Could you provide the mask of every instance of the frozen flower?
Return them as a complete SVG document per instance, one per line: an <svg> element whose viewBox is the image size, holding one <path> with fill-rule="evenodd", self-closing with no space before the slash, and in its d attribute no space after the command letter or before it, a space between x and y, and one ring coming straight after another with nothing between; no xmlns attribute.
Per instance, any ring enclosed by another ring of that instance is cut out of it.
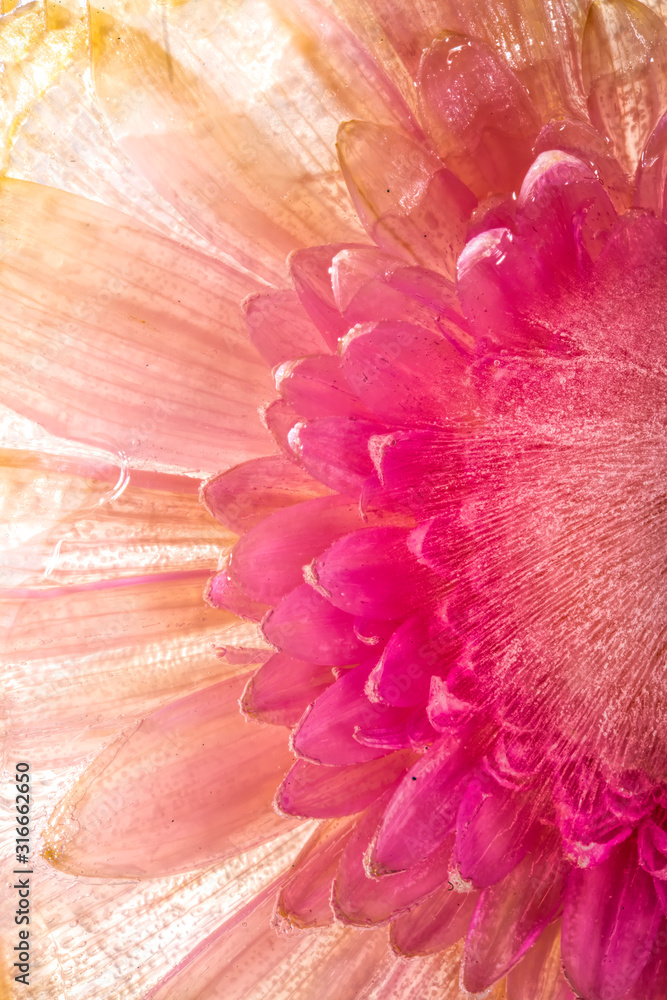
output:
<svg viewBox="0 0 667 1000"><path fill-rule="evenodd" d="M511 1000L664 1000L667 996L667 689L664 678L667 244L667 30L659 8L630 0L443 2L417 10L393 2L226 10L202 0L181 6L93 10L89 21L96 101L53 85L49 107L72 122L65 145L81 160L71 175L26 153L44 139L39 126L25 125L9 166L75 194L5 179L0 192L6 402L52 435L16 467L44 484L32 511L51 545L67 517L76 523L41 570L60 590L29 591L14 632L30 653L19 665L12 696L21 707L37 630L61 657L36 673L51 698L12 742L69 769L69 783L44 832L55 888L80 920L82 884L99 899L119 880L138 880L122 902L145 921L160 913L159 944L178 939L178 952L112 995L171 1000L455 997L493 990ZM166 915L188 905L183 879L195 872L217 901L190 930L165 931ZM118 615L130 662L103 655L108 614ZM214 880L238 859L257 876L241 890ZM73 34L64 61L79 44L80 24L71 15L50 30ZM220 564L199 599L213 550L223 550ZM200 507L192 487L205 476Z"/></svg>

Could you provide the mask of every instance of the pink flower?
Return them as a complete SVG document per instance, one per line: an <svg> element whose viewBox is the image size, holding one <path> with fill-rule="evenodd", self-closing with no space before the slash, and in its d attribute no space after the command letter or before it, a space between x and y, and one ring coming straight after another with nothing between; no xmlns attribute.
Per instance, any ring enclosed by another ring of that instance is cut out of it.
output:
<svg viewBox="0 0 667 1000"><path fill-rule="evenodd" d="M41 894L39 914L61 967L51 973L42 943L42 996L331 1000L479 995L488 990L512 1000L663 1000L667 995L667 688L664 678L667 242L667 28L658 13L634 0L443 2L423 11L392 3L226 11L201 3L90 16L95 100L76 94L76 67L42 99L70 122L65 145L79 159L73 175L25 156L49 117L42 108L11 146L10 168L57 187L5 179L0 194L8 431L29 446L9 459L9 510L22 517L9 549L7 621L20 656L10 676L8 759L30 762L36 820L52 870L30 853ZM82 25L72 15L34 36L51 71L87 45ZM87 952L83 994L66 959ZM114 927L117 912L137 924L138 942ZM5 23L24 39L32 10Z"/></svg>

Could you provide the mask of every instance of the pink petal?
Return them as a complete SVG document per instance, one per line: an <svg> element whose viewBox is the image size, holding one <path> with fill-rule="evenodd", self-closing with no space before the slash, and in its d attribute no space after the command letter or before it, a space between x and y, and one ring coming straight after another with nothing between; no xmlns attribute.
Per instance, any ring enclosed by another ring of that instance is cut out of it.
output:
<svg viewBox="0 0 667 1000"><path fill-rule="evenodd" d="M461 876L478 888L484 888L498 882L513 870L537 840L536 816L540 811L541 802L533 795L509 788L482 774L470 782L460 806L457 817L456 858Z"/></svg>
<svg viewBox="0 0 667 1000"><path fill-rule="evenodd" d="M306 708L313 701L333 682L333 676L330 669L314 663L300 660L283 653L277 653L266 661L246 684L241 700L241 708L246 715L259 721L275 725L292 726L298 721Z"/></svg>
<svg viewBox="0 0 667 1000"><path fill-rule="evenodd" d="M339 765L359 763L384 756L387 751L380 747L363 745L354 738L356 728L381 723L392 716L392 710L371 703L364 695L364 688L374 661L372 660L342 673L331 687L320 695L301 720L293 735L293 746L296 753L316 763Z"/></svg>
<svg viewBox="0 0 667 1000"><path fill-rule="evenodd" d="M306 355L327 353L328 348L320 333L304 311L295 292L287 290L252 294L244 303L244 313L250 339L259 352L271 367L288 360Z"/></svg>
<svg viewBox="0 0 667 1000"><path fill-rule="evenodd" d="M562 876L559 869L560 849L550 846L545 839L545 845L541 852L529 855L501 882L482 891L466 939L463 978L464 988L473 993L481 992L505 975L530 947L542 931L555 917L560 906L562 891Z"/></svg>
<svg viewBox="0 0 667 1000"><path fill-rule="evenodd" d="M521 350L535 348L559 349L561 332L553 329L544 320L545 306L554 286L547 263L541 260L528 241L517 236L506 229L500 228L487 231L469 242L458 260L458 293L464 313L469 322L476 340L492 349Z"/></svg>
<svg viewBox="0 0 667 1000"><path fill-rule="evenodd" d="M454 276L456 256L465 242L466 224L477 202L472 192L427 149L404 133L368 122L345 122L339 130L337 144L342 171L359 217L373 240L381 246L449 276Z"/></svg>
<svg viewBox="0 0 667 1000"><path fill-rule="evenodd" d="M632 204L632 194L628 180L604 138L594 127L582 121L561 118L552 121L543 127L535 143L534 151L535 155L556 149L569 153L588 164L604 186L616 210L621 214Z"/></svg>
<svg viewBox="0 0 667 1000"><path fill-rule="evenodd" d="M435 851L455 826L457 811L470 779L470 772L475 763L475 747L458 744L449 736L441 738L414 766L401 782L385 810L372 851L370 863L373 871L382 874L403 871L412 867Z"/></svg>
<svg viewBox="0 0 667 1000"><path fill-rule="evenodd" d="M373 527L347 535L336 542L313 563L312 574L317 588L329 598L333 604L350 614L389 619L394 619L409 613L430 599L433 582L430 572L420 565L407 548L408 530L400 527Z"/></svg>
<svg viewBox="0 0 667 1000"><path fill-rule="evenodd" d="M299 420L299 415L281 398L273 401L260 412L265 426L282 452L288 458L292 464L298 464L292 449L289 443L288 436L291 429Z"/></svg>
<svg viewBox="0 0 667 1000"><path fill-rule="evenodd" d="M425 617L418 614L410 618L398 628L389 641L369 679L369 690L372 696L392 705L407 706L423 704L428 698L432 674L445 674L450 664L459 654L462 645L444 624L431 616Z"/></svg>
<svg viewBox="0 0 667 1000"><path fill-rule="evenodd" d="M351 497L358 497L365 483L374 472L374 466L369 453L369 443L372 436L382 432L384 426L367 420L341 417L324 417L310 422L297 424L291 433L289 440L296 454L306 470L321 482L341 493Z"/></svg>
<svg viewBox="0 0 667 1000"><path fill-rule="evenodd" d="M176 701L148 716L127 739L111 744L72 787L51 818L46 838L48 859L57 867L73 873L109 877L139 877L163 875L200 868L255 846L283 831L283 825L270 806L274 789L292 760L281 728L253 726L237 712L243 679L234 678Z"/></svg>
<svg viewBox="0 0 667 1000"><path fill-rule="evenodd" d="M211 607L228 611L243 618L258 622L262 619L269 609L269 605L258 602L249 597L230 575L226 567L222 571L212 576L207 583L203 596L205 600Z"/></svg>
<svg viewBox="0 0 667 1000"><path fill-rule="evenodd" d="M354 828L354 822L347 819L334 819L319 825L302 850L292 866L294 871L280 892L276 907L277 915L292 927L300 928L324 926L333 922L334 915L330 901L332 885L341 854Z"/></svg>
<svg viewBox="0 0 667 1000"><path fill-rule="evenodd" d="M443 421L466 413L469 407L465 386L466 366L459 353L442 337L410 324L386 321L357 327L343 341L342 367L345 378L364 404L381 419L388 422Z"/></svg>
<svg viewBox="0 0 667 1000"><path fill-rule="evenodd" d="M575 995L567 983L562 971L560 956L560 921L554 921L544 931L518 964L510 972L507 978L507 1000L576 1000Z"/></svg>
<svg viewBox="0 0 667 1000"><path fill-rule="evenodd" d="M483 43L460 35L448 35L433 43L424 53L419 70L418 89L422 121L446 164L480 198L492 192L511 192L517 189L532 159L532 144L539 131L540 119L530 97L505 62Z"/></svg>
<svg viewBox="0 0 667 1000"><path fill-rule="evenodd" d="M238 534L248 530L274 511L326 493L326 487L315 481L305 472L282 456L277 455L253 460L234 467L206 481L201 487L201 497L208 511L219 521Z"/></svg>
<svg viewBox="0 0 667 1000"><path fill-rule="evenodd" d="M312 246L292 254L289 261L290 272L294 287L304 308L331 348L335 349L339 338L347 332L347 325L340 312L333 293L330 270L335 257L343 250L368 249L364 244L333 244L321 246Z"/></svg>
<svg viewBox="0 0 667 1000"><path fill-rule="evenodd" d="M358 506L341 497L334 496L313 499L275 512L251 529L236 545L231 555L229 569L230 576L255 600L269 604L274 603L303 581L303 567L338 538L363 525Z"/></svg>
<svg viewBox="0 0 667 1000"><path fill-rule="evenodd" d="M351 390L344 377L339 359L330 355L305 358L281 365L275 374L276 387L285 401L302 417L313 418L329 415L347 417L367 415L367 411Z"/></svg>
<svg viewBox="0 0 667 1000"><path fill-rule="evenodd" d="M355 830L342 853L332 895L332 905L339 921L360 926L369 926L386 922L396 914L422 899L436 888L446 876L446 869L452 845L451 839L442 844L434 854L406 872L386 876L379 880L370 877L366 869L366 856L387 800L386 794L368 809Z"/></svg>
<svg viewBox="0 0 667 1000"><path fill-rule="evenodd" d="M312 662L327 665L343 666L359 662L368 656L368 647L359 640L354 630L354 620L352 616L332 605L329 601L307 584L302 584L286 596L266 618L263 623L263 631L268 641L277 648L293 656L306 657Z"/></svg>
<svg viewBox="0 0 667 1000"><path fill-rule="evenodd" d="M630 838L620 845L601 863L589 869L573 869L569 874L565 899L562 935L562 954L565 971L575 991L580 992L594 1000L615 1000L624 996L636 981L649 958L661 915L651 876L637 864L636 839Z"/></svg>
<svg viewBox="0 0 667 1000"><path fill-rule="evenodd" d="M581 270L591 261L598 257L617 218L611 199L591 168L580 159L558 150L552 150L539 154L526 175L518 198L516 228L518 234L531 242L532 247L547 261L552 271L557 268L566 276Z"/></svg>
<svg viewBox="0 0 667 1000"><path fill-rule="evenodd" d="M265 366L239 324L238 302L249 290L249 279L223 264L170 240L104 206L49 188L5 179L0 198L4 226L14 234L2 270L5 330L0 355L3 373L0 387L5 403L59 435L125 452L131 465L205 472L267 452L267 438L256 418L256 409L271 390ZM34 275L40 274L38 295ZM86 260L85 276L80 261Z"/></svg>
<svg viewBox="0 0 667 1000"><path fill-rule="evenodd" d="M331 284L334 300L341 314L345 314L350 304L368 284L371 280L375 279L385 282L389 281L394 270L405 265L401 256L387 252L374 246L341 250L333 257L330 270Z"/></svg>
<svg viewBox="0 0 667 1000"><path fill-rule="evenodd" d="M628 174L633 174L644 143L667 103L667 83L665 79L667 60L667 30L660 17L643 4L637 3L629 5L619 0L609 0L604 4L591 5L583 40L582 65L585 86L588 93L588 107L593 125L611 140L613 152Z"/></svg>
<svg viewBox="0 0 667 1000"><path fill-rule="evenodd" d="M331 818L350 815L367 808L378 797L395 783L414 761L414 754L408 750L396 752L372 761L346 766L322 766L303 760L297 760L278 790L276 797L277 807L286 815L320 818Z"/></svg>
<svg viewBox="0 0 667 1000"><path fill-rule="evenodd" d="M392 922L391 933L391 943L393 950L399 954L409 957L434 953L445 950L465 936L478 899L478 892L456 892L451 882L445 881L438 889L415 907L403 914L398 915Z"/></svg>

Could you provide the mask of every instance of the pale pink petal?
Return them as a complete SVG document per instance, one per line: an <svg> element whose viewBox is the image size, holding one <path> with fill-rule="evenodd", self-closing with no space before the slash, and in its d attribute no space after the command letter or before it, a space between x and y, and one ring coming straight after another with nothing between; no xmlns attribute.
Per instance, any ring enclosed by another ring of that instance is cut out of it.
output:
<svg viewBox="0 0 667 1000"><path fill-rule="evenodd" d="M200 868L276 836L284 824L270 805L275 788L292 761L282 728L251 724L238 713L238 701L244 679L235 678L176 701L148 717L125 739L110 745L72 787L52 818L45 838L47 857L55 866L73 873L101 876L142 877Z"/></svg>
<svg viewBox="0 0 667 1000"><path fill-rule="evenodd" d="M333 260L343 250L376 250L363 244L329 244L321 246L312 246L292 254L289 261L289 269L293 284L302 305L331 348L336 349L338 339L346 333L348 326L341 313L335 298L332 283L331 269Z"/></svg>
<svg viewBox="0 0 667 1000"><path fill-rule="evenodd" d="M278 365L286 360L308 355L325 353L329 348L320 333L303 309L295 292L288 290L281 290L272 292L254 293L243 304L245 319L250 339L259 352L270 366Z"/></svg>
<svg viewBox="0 0 667 1000"><path fill-rule="evenodd" d="M270 921L276 889L275 884L250 904L239 911L193 951L187 958L167 974L161 984L145 1000L248 1000L261 997L273 1000L312 1000L315 990L318 1000L357 1000L372 980L386 950L386 942L382 935L368 935L350 928L335 928L320 931L317 935L277 933Z"/></svg>
<svg viewBox="0 0 667 1000"><path fill-rule="evenodd" d="M342 369L348 383L364 404L379 418L389 423L440 421L466 413L470 405L465 383L466 363L454 346L442 336L407 323L385 321L364 324L354 328L343 342Z"/></svg>
<svg viewBox="0 0 667 1000"><path fill-rule="evenodd" d="M391 931L391 944L394 951L400 955L411 957L444 951L465 936L478 898L478 892L456 892L451 882L445 881L443 885L415 907L403 914L398 915L392 922Z"/></svg>
<svg viewBox="0 0 667 1000"><path fill-rule="evenodd" d="M245 266L272 281L283 273L285 256L296 247L321 243L325 238L354 239L359 231L350 206L343 196L332 150L314 128L331 129L334 117L323 101L323 87L306 68L285 25L267 10L263 30L272 19L274 60L261 82L252 73L252 56L260 65L266 58L259 36L249 34L245 11L235 11L237 25L220 18L219 8L210 3L211 32L217 39L217 58L202 53L198 60L187 44L187 32L177 31L178 9L167 58L162 45L159 11L149 10L134 18L135 28L121 10L109 4L92 18L94 86L115 140L153 184L204 237ZM287 71L296 60L312 90L293 80L302 100L288 98L275 81L281 76L277 62ZM243 48L237 36L246 31ZM274 107L281 99L282 115ZM150 38L157 30L160 43ZM309 110L317 120L309 121Z"/></svg>
<svg viewBox="0 0 667 1000"><path fill-rule="evenodd" d="M340 856L356 823L346 818L331 820L320 824L306 844L292 866L293 873L279 893L276 909L278 918L287 922L290 927L305 928L324 926L333 922L334 914L330 900L333 880L338 866Z"/></svg>
<svg viewBox="0 0 667 1000"><path fill-rule="evenodd" d="M659 217L664 219L667 208L666 188L667 182L667 114L663 114L648 137L637 166L634 203L636 207L652 210Z"/></svg>
<svg viewBox="0 0 667 1000"><path fill-rule="evenodd" d="M3 331L1 335L2 389L4 400L54 433L125 452L131 464L173 471L176 467L201 472L266 453L267 438L256 418L256 408L271 391L264 364L240 326L237 302L249 288L248 277L163 237L109 208L46 188L5 179L0 190L1 223L13 237L2 242Z"/></svg>
<svg viewBox="0 0 667 1000"><path fill-rule="evenodd" d="M560 921L553 921L544 931L522 959L510 972L507 978L507 1000L576 1000L575 995L569 986L563 975L560 956Z"/></svg>
<svg viewBox="0 0 667 1000"><path fill-rule="evenodd" d="M323 483L348 497L358 497L368 479L374 472L374 466L369 451L370 438L384 431L383 425L366 420L333 416L297 424L291 432L289 439L296 454L306 470Z"/></svg>
<svg viewBox="0 0 667 1000"><path fill-rule="evenodd" d="M583 40L582 62L585 87L588 93L588 107L593 125L611 140L614 154L629 175L633 174L645 142L667 103L667 83L664 76L667 63L667 30L661 18L642 3L628 4L620 0L591 4Z"/></svg>
<svg viewBox="0 0 667 1000"><path fill-rule="evenodd" d="M320 818L330 818L351 815L365 809L397 781L413 763L415 756L411 751L399 751L372 761L346 766L322 766L303 760L297 760L279 789L276 798L277 807L287 815Z"/></svg>
<svg viewBox="0 0 667 1000"><path fill-rule="evenodd" d="M372 122L346 122L339 131L337 145L343 173L358 214L374 242L419 264L440 271L449 277L454 277L456 256L464 246L467 222L476 204L474 195L439 159L404 133L380 127Z"/></svg>
<svg viewBox="0 0 667 1000"><path fill-rule="evenodd" d="M589 165L604 186L618 212L624 211L632 204L632 193L629 180L610 149L609 144L597 130L586 122L570 119L556 119L544 126L537 139L534 148L535 155L551 150L559 149L571 154Z"/></svg>
<svg viewBox="0 0 667 1000"><path fill-rule="evenodd" d="M260 721L276 725L292 726L296 724L309 704L315 700L334 680L330 667L296 659L283 653L277 653L265 662L248 682L241 698L241 707L245 714Z"/></svg>
<svg viewBox="0 0 667 1000"><path fill-rule="evenodd" d="M15 733L41 747L34 751L33 766L38 767L41 761L59 767L74 755L84 757L99 746L99 740L138 720L168 702L215 683L238 670L213 655L212 643L234 619L229 615L206 607L201 598L207 575L198 572L192 575L160 576L111 581L105 586L95 585L27 591L1 603L2 619L11 643L2 658L4 704ZM54 732L54 719L58 720L58 733Z"/></svg>
<svg viewBox="0 0 667 1000"><path fill-rule="evenodd" d="M305 358L284 364L279 367L275 374L276 387L285 401L300 415L307 418L329 415L336 416L360 416L367 415L367 411L351 390L344 377L339 358L329 355Z"/></svg>
<svg viewBox="0 0 667 1000"><path fill-rule="evenodd" d="M249 529L277 510L326 493L327 489L294 464L281 456L269 456L238 465L204 482L201 488L201 497L208 511L220 522L239 534Z"/></svg>
<svg viewBox="0 0 667 1000"><path fill-rule="evenodd" d="M487 46L476 40L452 33L433 43L424 53L419 70L419 96L422 121L444 162L480 198L490 193L505 193L517 190L532 158L532 145L540 129L541 121L531 98L506 63Z"/></svg>

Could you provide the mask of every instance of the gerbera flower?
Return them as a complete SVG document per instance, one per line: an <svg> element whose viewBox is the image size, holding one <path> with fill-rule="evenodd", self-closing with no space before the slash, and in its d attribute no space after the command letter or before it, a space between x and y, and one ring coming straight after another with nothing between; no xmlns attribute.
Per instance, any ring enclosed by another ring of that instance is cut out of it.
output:
<svg viewBox="0 0 667 1000"><path fill-rule="evenodd" d="M438 3L421 11L390 3L227 8L195 0L187 5L92 9L86 26L70 11L21 9L2 25L27 70L9 93L8 178L0 186L7 443L25 445L10 456L8 583L19 586L5 612L21 655L11 676L8 761L34 773L35 831L44 830L43 860L31 855L40 894L33 971L43 995L244 1000L460 996L492 990L513 1000L663 1000L667 995L667 756L664 671L665 411L667 29L658 10L633 1ZM78 67L90 48L94 93ZM62 138L47 139L52 121L68 123Z"/></svg>

